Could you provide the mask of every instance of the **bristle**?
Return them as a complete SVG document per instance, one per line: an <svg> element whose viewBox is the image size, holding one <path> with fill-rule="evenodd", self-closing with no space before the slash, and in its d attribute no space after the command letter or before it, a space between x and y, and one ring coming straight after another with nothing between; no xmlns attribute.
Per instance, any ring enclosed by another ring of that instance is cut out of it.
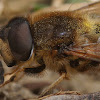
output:
<svg viewBox="0 0 100 100"><path fill-rule="evenodd" d="M36 74L32 73L26 73L24 74L28 77L40 78L43 78L46 74L46 70L43 70L43 71L39 73L34 73Z"/></svg>
<svg viewBox="0 0 100 100"><path fill-rule="evenodd" d="M24 72L27 74L36 74L40 73L45 69L45 65L43 65L38 67L32 68L25 68Z"/></svg>
<svg viewBox="0 0 100 100"><path fill-rule="evenodd" d="M72 16L72 13L65 11L50 11L48 12L42 12L34 14L29 15L28 18L28 19L31 24L35 24L34 23L45 19L48 18L55 16Z"/></svg>

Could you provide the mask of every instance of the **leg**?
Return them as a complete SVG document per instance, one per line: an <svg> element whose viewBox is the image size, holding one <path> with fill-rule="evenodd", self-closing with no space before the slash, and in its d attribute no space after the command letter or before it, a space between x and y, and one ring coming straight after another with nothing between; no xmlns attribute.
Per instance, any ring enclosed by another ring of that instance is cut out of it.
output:
<svg viewBox="0 0 100 100"><path fill-rule="evenodd" d="M15 70L10 73L4 74L4 76L11 75L16 72L19 68L18 66Z"/></svg>
<svg viewBox="0 0 100 100"><path fill-rule="evenodd" d="M18 64L16 69L10 73L4 74L4 77L9 76L11 76L15 73L21 69L26 68L28 68L29 65L29 68L32 68L30 67L33 62L34 60L34 54L32 54L31 58L27 61L23 63L20 63ZM33 68L33 65L32 67Z"/></svg>
<svg viewBox="0 0 100 100"><path fill-rule="evenodd" d="M66 73L62 73L62 75L54 82L45 90L40 94L40 97L44 96L47 92L51 90L63 80L66 78L70 78L66 76Z"/></svg>
<svg viewBox="0 0 100 100"><path fill-rule="evenodd" d="M20 69L17 69L17 71L15 70L14 73L10 74L9 78L10 77L9 80L6 80L3 84L0 85L0 88L3 87L5 85L13 81L18 79L19 77L22 77L24 75L24 73L32 73L33 74L39 73L42 72L45 69L45 66L43 65L38 67L34 67L34 66L28 67L28 68L20 68ZM21 75L19 75L20 73ZM33 67L33 68L32 67ZM23 73L22 73L23 72ZM22 74L21 73L22 73ZM7 74L8 75L8 74Z"/></svg>
<svg viewBox="0 0 100 100"><path fill-rule="evenodd" d="M43 61L40 63L40 61L43 59L39 59L38 63L39 62L39 63L38 67L31 66L32 63L34 59L33 58L34 55L33 55L30 60L25 63L20 63L15 70L10 73L4 74L5 78L7 76L9 76L13 74L19 70L20 69L24 68L25 69L25 73L32 73L33 74L38 73L45 69L45 65ZM29 66L29 67L28 68L28 66Z"/></svg>
<svg viewBox="0 0 100 100"><path fill-rule="evenodd" d="M23 73L21 76L22 77L24 73L29 73L28 72L35 74L33 73L38 73L44 70L45 68L44 64L43 66L42 64L42 68L40 64L39 63L38 67L30 66L33 64L34 58L34 53L33 53L31 58L27 61L23 63L20 63L18 66L13 72L5 74L3 77L6 79L7 78L8 79L6 80L5 80L4 84L2 81L3 85L2 83L0 86L1 87L13 81L18 78L19 75L22 71ZM8 78L7 77L10 77Z"/></svg>
<svg viewBox="0 0 100 100"><path fill-rule="evenodd" d="M19 70L11 75L10 75L8 80L6 80L2 85L1 83L0 88L9 83L14 81L18 76L21 71L22 73L24 69L20 69L22 70ZM5 78L5 77L4 76L4 78Z"/></svg>
<svg viewBox="0 0 100 100"><path fill-rule="evenodd" d="M60 91L57 93L48 95L35 99L36 100L42 100L47 98L51 96L58 95L60 95L70 94L77 95L81 95L81 93L77 91ZM32 100L34 99L30 99L28 100Z"/></svg>

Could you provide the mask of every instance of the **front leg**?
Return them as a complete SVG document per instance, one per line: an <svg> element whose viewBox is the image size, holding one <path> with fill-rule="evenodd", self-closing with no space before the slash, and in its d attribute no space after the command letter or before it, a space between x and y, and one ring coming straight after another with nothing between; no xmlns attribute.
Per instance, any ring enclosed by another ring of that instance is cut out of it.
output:
<svg viewBox="0 0 100 100"><path fill-rule="evenodd" d="M15 80L16 80L21 77L26 73L34 73L32 74L37 73L38 73L42 72L45 68L45 65L44 64L40 65L37 61L35 61L34 57L34 53L31 58L27 61L20 63L14 71L10 73L5 74L4 76L5 82L3 83L2 81L3 85L2 83L0 86L1 87ZM35 66L32 66L32 64L34 64L35 62ZM38 67L35 67L36 66ZM8 78L9 78L9 79L8 80Z"/></svg>
<svg viewBox="0 0 100 100"><path fill-rule="evenodd" d="M25 68L22 68L18 70L11 75L10 79L6 81L2 84L1 83L0 87L2 87L7 84L16 80L20 77L20 78L25 74L23 73L27 73L36 74L41 72L45 69L45 65L40 65L42 66L35 67L33 66Z"/></svg>

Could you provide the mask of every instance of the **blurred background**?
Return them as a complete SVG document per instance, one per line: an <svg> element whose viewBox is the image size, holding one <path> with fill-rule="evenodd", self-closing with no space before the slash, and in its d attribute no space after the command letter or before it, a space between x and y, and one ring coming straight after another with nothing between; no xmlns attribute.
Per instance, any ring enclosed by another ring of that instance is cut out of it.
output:
<svg viewBox="0 0 100 100"><path fill-rule="evenodd" d="M83 4L87 4L91 2L100 1L98 0L0 0L0 23L4 23L8 21L6 20L9 20L11 17L19 15L25 15L31 12L36 12L36 11L46 7L52 6L54 7L58 7L62 5L63 4L72 4L73 2L72 9L74 5L75 6L76 3L80 3L82 4L77 5L81 7Z"/></svg>
<svg viewBox="0 0 100 100"><path fill-rule="evenodd" d="M61 9L66 10L70 8L70 10L76 9L83 6L96 1L100 1L100 0L0 0L0 26L2 26L6 24L10 19L16 16L25 16L31 13L35 13L39 10L43 9L47 9L48 7L52 7ZM30 75L26 75L18 81L11 83L5 86L0 89L0 100L28 100L28 98L33 98L39 95L43 89L50 85L50 84L56 80L59 76L57 73L46 70L43 75L36 75L38 76ZM100 72L94 71L86 73L84 73L75 75L71 80L65 80L58 85L56 89L52 89L54 90L50 92L52 93L55 93L61 90L72 91L79 91L82 93L89 93L96 92L100 91ZM10 70L10 68L6 68L6 70Z"/></svg>

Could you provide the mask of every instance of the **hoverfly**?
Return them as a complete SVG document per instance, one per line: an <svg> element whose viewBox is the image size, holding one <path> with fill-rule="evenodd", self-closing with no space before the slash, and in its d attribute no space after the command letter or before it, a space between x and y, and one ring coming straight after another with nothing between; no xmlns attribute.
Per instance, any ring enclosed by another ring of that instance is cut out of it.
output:
<svg viewBox="0 0 100 100"><path fill-rule="evenodd" d="M29 73L36 74L40 73L46 69L49 69L53 71L57 72L61 75L58 80L53 83L42 95L44 94L65 78L68 79L70 74L74 74L74 72L82 72L93 69L97 69L100 70L99 63L100 65L100 2L96 2L98 3L91 4L89 5L76 10L70 11L48 11L40 12L35 14L31 14L26 17L17 17L10 20L7 25L6 25L1 29L0 34L0 51L1 57L8 67L18 66L17 67L12 73L5 74L4 76L4 71L1 62L0 71L0 79L1 87L10 82L15 80L21 72L22 73ZM10 79L6 81L4 81L4 77L6 77L6 75L10 75Z"/></svg>

